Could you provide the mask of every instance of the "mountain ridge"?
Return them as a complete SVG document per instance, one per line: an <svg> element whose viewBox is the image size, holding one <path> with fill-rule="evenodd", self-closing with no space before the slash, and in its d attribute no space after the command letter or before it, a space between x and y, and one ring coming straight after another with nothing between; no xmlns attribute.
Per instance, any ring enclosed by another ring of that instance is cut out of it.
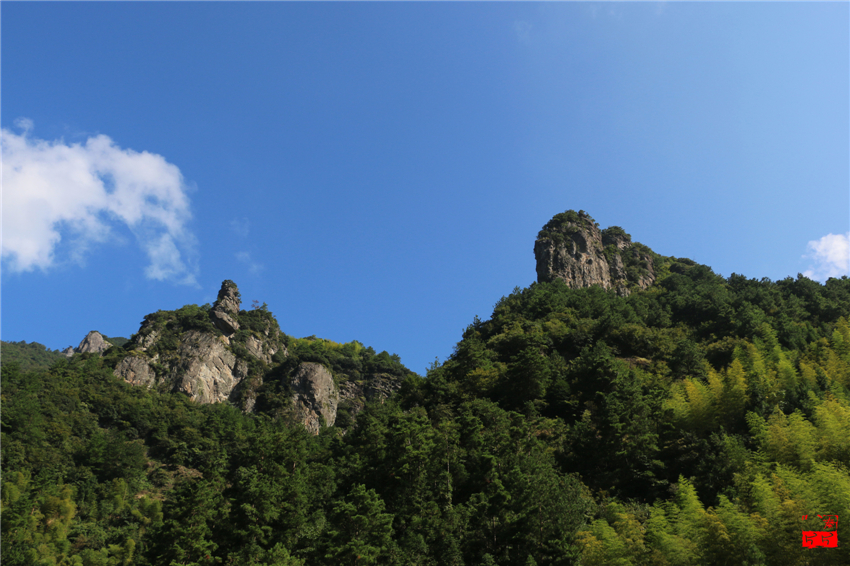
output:
<svg viewBox="0 0 850 566"><path fill-rule="evenodd" d="M476 317L464 330L452 354L421 377L406 370L398 357L359 344L277 335L267 310L226 308L227 326L216 326L209 305L152 313L127 345L60 359L50 369L23 373L15 364L2 363L3 562L15 566L39 563L69 565L239 564L243 566L369 564L597 566L608 564L744 564L770 566L806 566L814 555L800 544L800 533L827 527L842 540L850 535L845 522L821 523L817 517L850 516L850 418L850 284L847 276L820 284L801 276L777 281L724 277L693 261L651 255L655 281L642 290L639 276L612 277L615 247L625 269L631 246L623 233L598 231L609 278L606 290L599 271L532 283L501 298L486 321ZM188 382L181 352L196 347L200 335L247 365L246 374L226 402L200 403L173 389ZM154 374L152 386L135 387L114 373L128 356L142 361ZM563 254L589 253L594 241L564 229L544 245L563 245ZM850 564L850 546L817 549L819 564ZM265 339L281 343L266 365ZM237 296L236 285L223 285L222 298Z"/></svg>

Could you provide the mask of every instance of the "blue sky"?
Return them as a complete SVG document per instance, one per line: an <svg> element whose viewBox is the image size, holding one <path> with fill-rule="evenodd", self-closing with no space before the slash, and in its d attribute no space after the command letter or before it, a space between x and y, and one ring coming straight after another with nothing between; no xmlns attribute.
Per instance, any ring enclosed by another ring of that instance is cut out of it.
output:
<svg viewBox="0 0 850 566"><path fill-rule="evenodd" d="M222 279L235 280L246 304L266 301L287 334L356 341L400 355L407 366L421 374L434 358L445 359L475 314L487 319L499 298L535 281L533 243L538 230L554 213L586 209L602 226L619 225L660 254L693 258L720 273L779 279L805 272L815 279L846 273L850 206L850 14L847 3L29 3L1 3L3 156L2 338L42 342L53 349L77 344L90 329L129 338L147 312L213 301Z"/></svg>

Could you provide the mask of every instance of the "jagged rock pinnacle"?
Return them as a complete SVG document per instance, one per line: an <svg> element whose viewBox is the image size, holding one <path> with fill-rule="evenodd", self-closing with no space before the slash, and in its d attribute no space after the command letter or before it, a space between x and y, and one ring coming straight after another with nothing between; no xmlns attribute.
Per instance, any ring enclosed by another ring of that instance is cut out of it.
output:
<svg viewBox="0 0 850 566"><path fill-rule="evenodd" d="M239 325L234 317L239 314L241 303L241 296L235 283L229 280L225 280L222 285L217 298L210 313L211 319L215 326L226 335L231 335L239 329Z"/></svg>

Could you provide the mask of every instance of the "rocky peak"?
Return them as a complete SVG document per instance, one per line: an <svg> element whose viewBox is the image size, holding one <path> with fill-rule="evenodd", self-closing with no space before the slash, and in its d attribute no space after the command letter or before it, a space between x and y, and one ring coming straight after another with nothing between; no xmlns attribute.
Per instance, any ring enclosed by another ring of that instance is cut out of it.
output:
<svg viewBox="0 0 850 566"><path fill-rule="evenodd" d="M121 349L123 357L116 360L114 375L134 385L185 394L197 403L232 403L247 412L281 409L315 435L324 426L339 426L346 431L353 425L353 417L369 402L383 402L400 389L403 378L410 371L401 366L399 358L384 352L379 354L357 342L340 344L315 338L294 339L283 334L276 319L265 304L246 310L240 310L241 302L238 289L232 281L225 281L213 306L186 305L173 311L159 310L146 316L138 331ZM330 363L320 352L335 352ZM277 404L282 397L288 400L284 409ZM287 345L293 348L294 360L290 356Z"/></svg>
<svg viewBox="0 0 850 566"><path fill-rule="evenodd" d="M157 311L146 316L138 332L125 348L127 354L116 366L114 373L129 383L183 393L199 403L233 402L250 411L253 388L262 384L262 376L278 352L286 357L286 350L276 321L270 312L240 311L241 302L238 289L232 281L226 280L222 285L216 301L211 308L188 305L173 311Z"/></svg>
<svg viewBox="0 0 850 566"><path fill-rule="evenodd" d="M100 332L91 330L81 342L78 347L74 348L70 347L63 351L63 354L68 357L72 356L75 353L93 353L100 354L112 346Z"/></svg>
<svg viewBox="0 0 850 566"><path fill-rule="evenodd" d="M632 242L631 236L617 225L601 230L592 217L584 211L569 210L553 217L540 231L534 247L538 282L548 282L561 278L570 288L581 288L597 285L607 289L613 289L622 296L627 296L635 288L645 289L655 281L653 254L646 246Z"/></svg>
<svg viewBox="0 0 850 566"><path fill-rule="evenodd" d="M241 296L235 283L230 280L225 280L222 284L216 301L210 313L211 319L215 326L226 335L230 335L236 332L239 328L239 324L236 320L240 310L241 302Z"/></svg>

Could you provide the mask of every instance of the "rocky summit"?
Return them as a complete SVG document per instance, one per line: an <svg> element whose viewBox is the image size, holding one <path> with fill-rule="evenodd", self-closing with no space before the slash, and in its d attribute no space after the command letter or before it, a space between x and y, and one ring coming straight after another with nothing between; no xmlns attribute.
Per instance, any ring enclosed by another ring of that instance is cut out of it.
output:
<svg viewBox="0 0 850 566"><path fill-rule="evenodd" d="M69 357L76 353L94 353L99 354L107 350L112 346L100 332L93 330L91 330L81 342L78 347L74 348L69 347L62 352L65 356Z"/></svg>
<svg viewBox="0 0 850 566"><path fill-rule="evenodd" d="M547 282L560 279L573 289L598 285L605 289L614 289L618 295L626 296L636 289L645 289L652 285L656 278L655 262L660 257L647 247L631 241L631 236L617 225L601 230L592 217L584 211L569 210L553 217L540 231L534 246L538 282Z"/></svg>
<svg viewBox="0 0 850 566"><path fill-rule="evenodd" d="M251 393L241 390L240 386L249 375L249 366L253 363L261 368L271 362L274 355L280 352L285 358L286 349L276 322L269 312L256 327L236 334L240 329L240 299L238 287L230 280L223 282L216 302L207 310L192 304L176 311L158 311L145 317L139 331L124 348L130 352L116 365L114 373L129 383L180 392L201 403L230 401L243 406L251 405Z"/></svg>
<svg viewBox="0 0 850 566"><path fill-rule="evenodd" d="M282 333L276 319L264 306L241 311L241 296L235 282L227 280L222 283L216 302L210 306L188 305L174 311L158 311L146 316L139 330L121 349L122 355L115 364L114 374L130 384L185 394L198 403L230 402L248 413L260 409L286 413L312 433L317 434L322 426L334 426L340 411L346 424L370 401L382 402L400 388L402 375L410 372L385 352L378 354L356 342L343 345L315 338L295 339ZM293 355L288 346L301 352Z"/></svg>
<svg viewBox="0 0 850 566"><path fill-rule="evenodd" d="M227 335L231 335L239 329L239 324L235 319L239 314L241 303L239 292L237 287L233 282L228 280L223 283L218 295L217 300L210 312L210 317L217 328Z"/></svg>

